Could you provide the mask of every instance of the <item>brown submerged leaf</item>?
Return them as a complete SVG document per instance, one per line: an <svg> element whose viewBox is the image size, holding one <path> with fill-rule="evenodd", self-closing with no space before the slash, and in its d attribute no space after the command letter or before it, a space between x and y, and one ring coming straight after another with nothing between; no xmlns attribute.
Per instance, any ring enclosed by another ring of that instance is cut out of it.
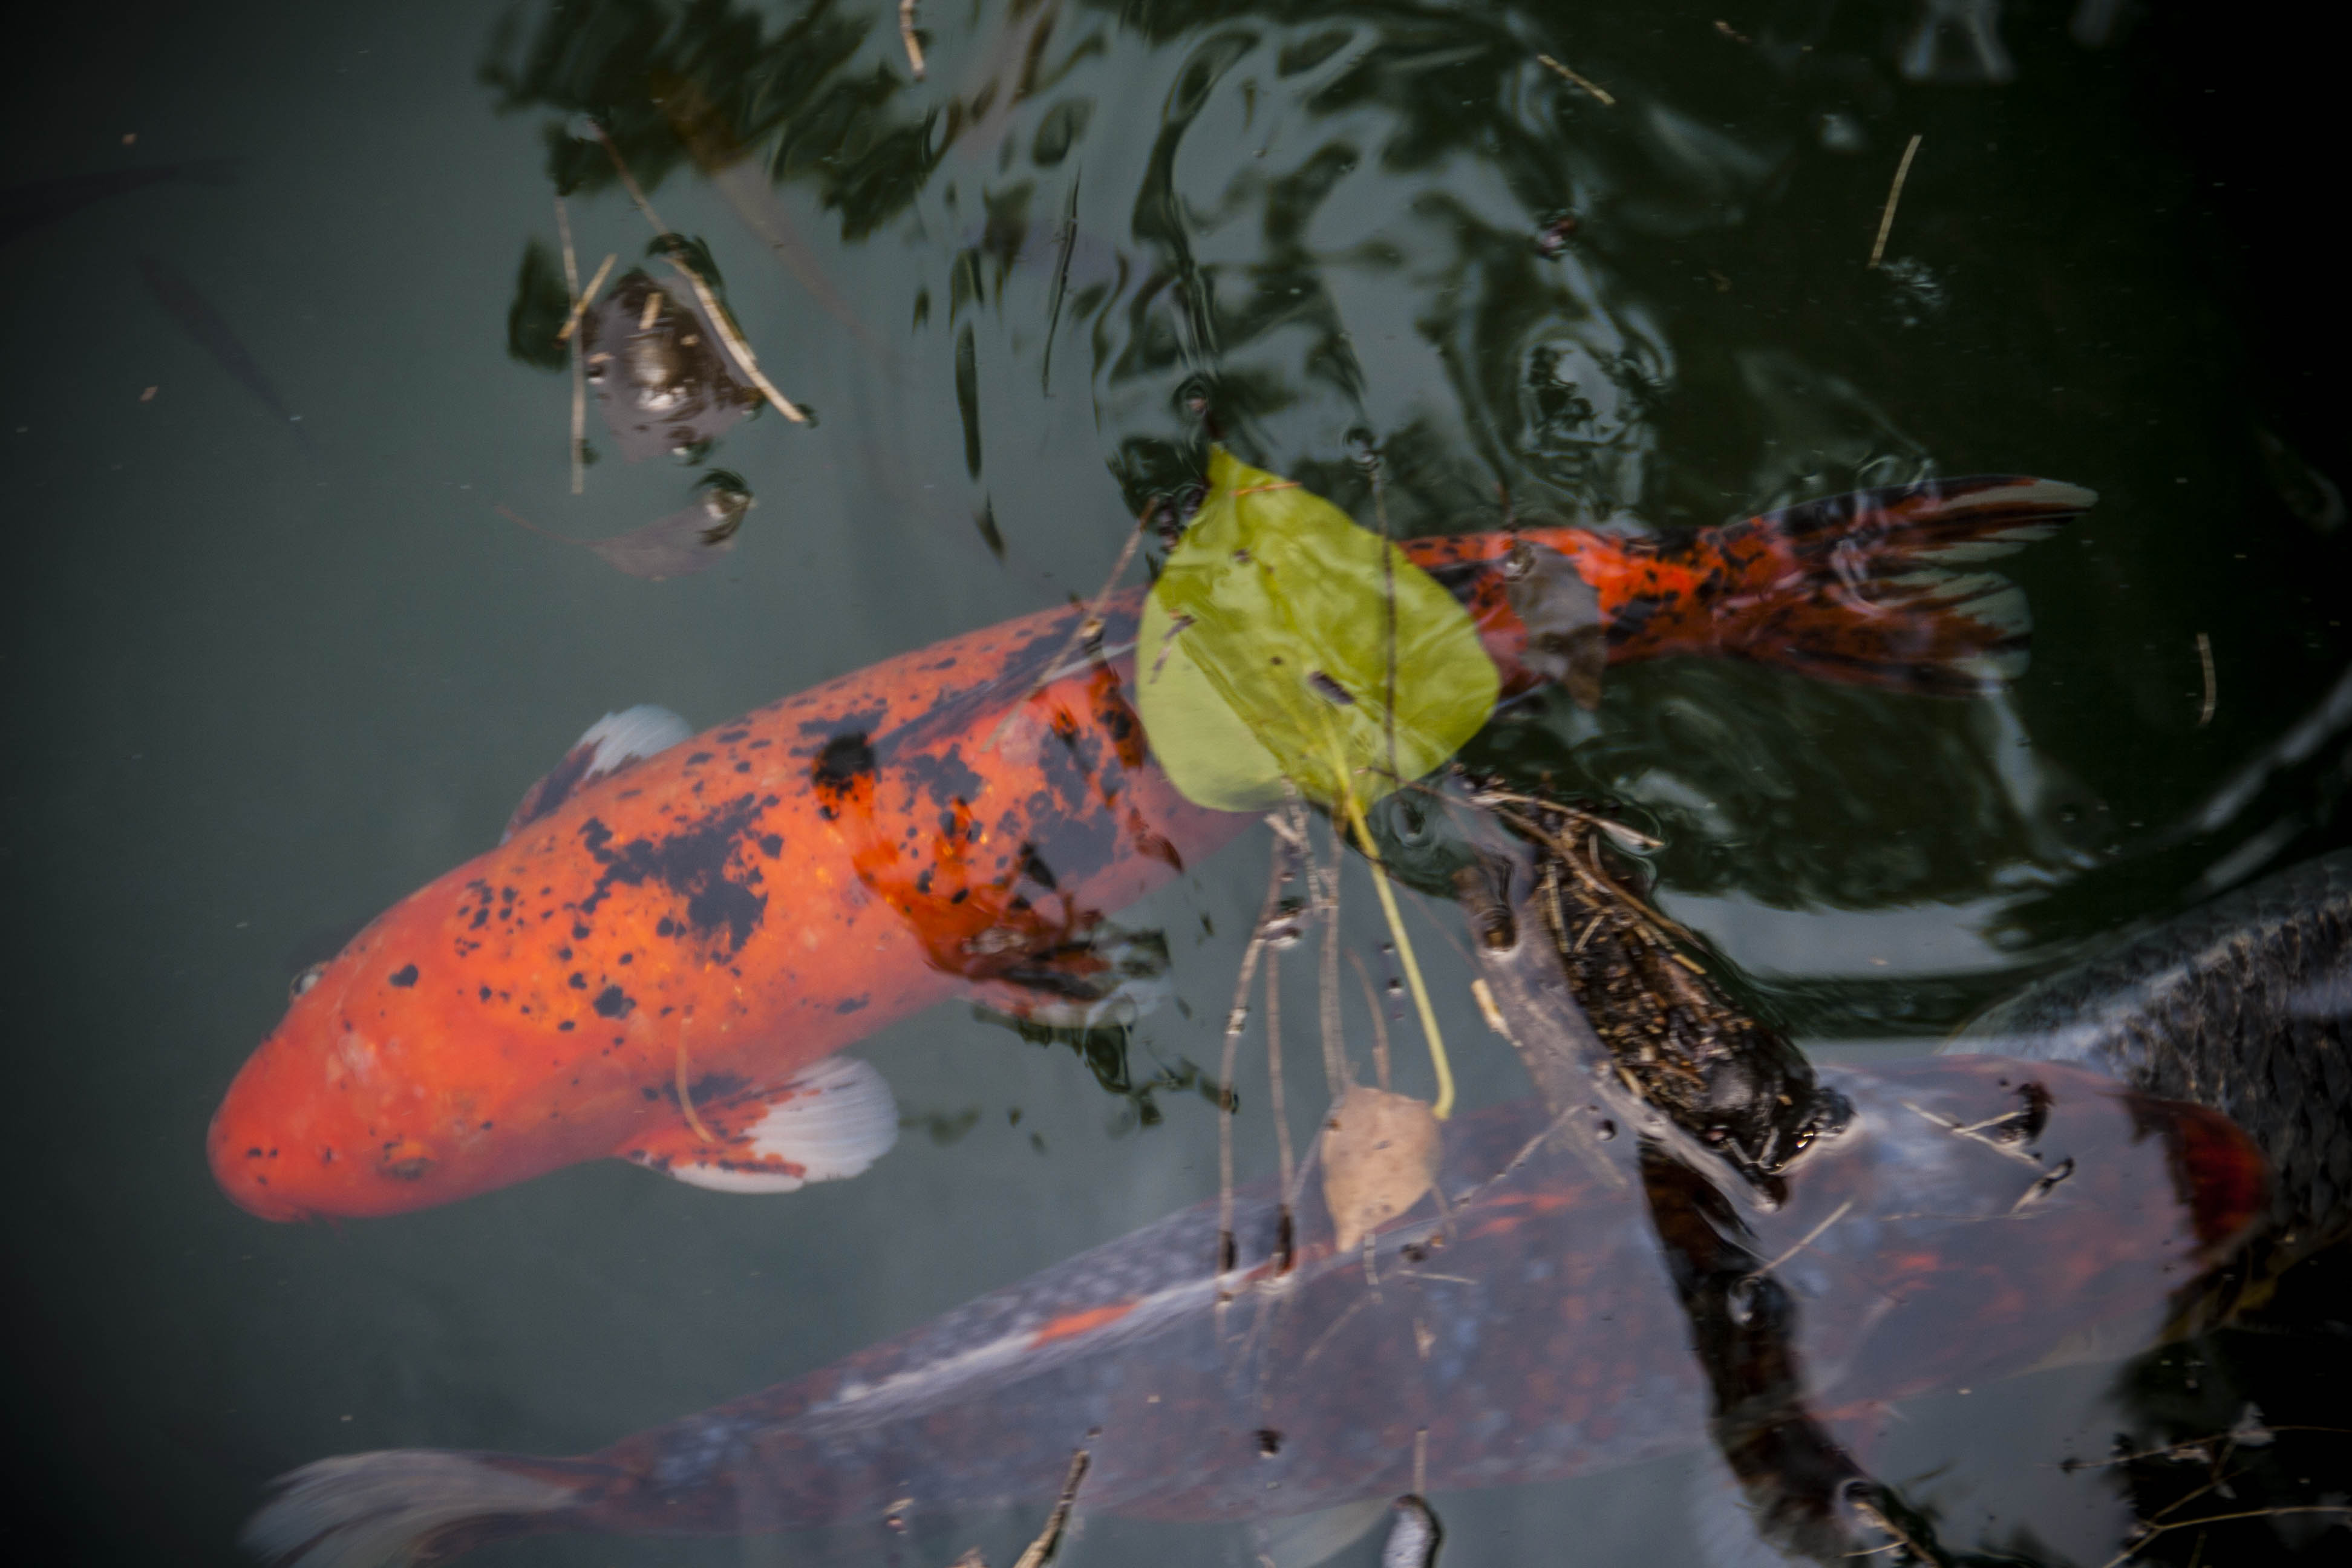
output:
<svg viewBox="0 0 2352 1568"><path fill-rule="evenodd" d="M1384 1222L1411 1209L1433 1185L1440 1148L1440 1126L1430 1105L1411 1097L1352 1084L1335 1108L1327 1125L1321 1151L1325 1200L1335 1227L1337 1249L1345 1254Z"/></svg>

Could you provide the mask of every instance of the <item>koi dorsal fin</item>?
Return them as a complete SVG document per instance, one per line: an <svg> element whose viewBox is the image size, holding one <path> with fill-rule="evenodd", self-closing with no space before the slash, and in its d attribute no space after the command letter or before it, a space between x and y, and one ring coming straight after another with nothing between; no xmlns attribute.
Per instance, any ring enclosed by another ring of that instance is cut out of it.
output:
<svg viewBox="0 0 2352 1568"><path fill-rule="evenodd" d="M608 713L586 730L560 763L525 793L499 837L502 845L529 824L551 814L585 786L671 747L693 734L690 726L675 712L654 704L641 704L616 713Z"/></svg>
<svg viewBox="0 0 2352 1568"><path fill-rule="evenodd" d="M615 1154L689 1184L729 1193L768 1194L795 1191L808 1182L843 1179L861 1173L895 1144L898 1130L898 1112L888 1085L877 1069L861 1060L837 1055L813 1064L779 1087L718 1095L680 1107L669 1090L669 1114L633 1135Z"/></svg>

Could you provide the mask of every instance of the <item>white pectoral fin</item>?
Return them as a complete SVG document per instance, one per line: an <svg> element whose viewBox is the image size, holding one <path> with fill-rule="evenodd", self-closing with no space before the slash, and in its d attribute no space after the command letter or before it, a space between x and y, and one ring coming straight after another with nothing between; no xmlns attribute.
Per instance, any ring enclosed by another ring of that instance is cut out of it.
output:
<svg viewBox="0 0 2352 1568"><path fill-rule="evenodd" d="M581 789L689 738L693 731L686 721L673 711L654 704L640 704L616 713L609 713L589 727L556 766L530 786L519 804L501 835L501 844L531 822L551 814Z"/></svg>
<svg viewBox="0 0 2352 1568"><path fill-rule="evenodd" d="M896 1144L899 1115L890 1089L879 1071L864 1061L837 1055L817 1062L775 1088L742 1092L695 1105L692 1121L682 1112L632 1137L616 1154L692 1185L731 1194L768 1194L795 1191L807 1183L847 1178L861 1173Z"/></svg>

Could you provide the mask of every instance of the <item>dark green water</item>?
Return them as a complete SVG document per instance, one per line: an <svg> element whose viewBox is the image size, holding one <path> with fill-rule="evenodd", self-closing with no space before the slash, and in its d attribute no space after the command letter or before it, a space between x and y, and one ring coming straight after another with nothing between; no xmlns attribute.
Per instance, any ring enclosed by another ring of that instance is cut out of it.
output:
<svg viewBox="0 0 2352 1568"><path fill-rule="evenodd" d="M1937 703L1692 662L1618 671L1597 714L1552 699L1503 717L1475 748L1483 761L1622 799L1658 828L1667 905L1714 936L1801 1036L1847 1057L1921 1051L1980 1003L2105 935L2345 839L2352 731L2343 426L2326 390L2342 361L2339 290L2305 170L2327 101L2316 45L2213 19L2126 22L2087 48L2059 5L2011 8L2006 83L1906 80L1910 5L1566 6L926 5L929 79L908 82L891 5L525 6L498 29L479 7L137 6L52 18L16 47L5 184L234 159L62 212L17 202L0 256L7 574L9 1122L12 1479L89 1560L220 1562L268 1478L325 1453L406 1444L568 1453L814 1366L1215 1191L1215 1120L1195 1098L1143 1129L1074 1061L943 1008L870 1043L909 1114L977 1121L952 1142L914 1131L866 1177L774 1200L723 1199L622 1167L583 1167L442 1211L337 1228L268 1226L225 1203L203 1163L205 1119L299 970L391 900L491 844L519 794L607 709L658 700L703 725L909 647L1092 590L1145 497L1199 471L1204 406L1238 450L1363 509L1354 442L1381 444L1396 524L1421 532L1534 516L1687 524L1922 473L2036 472L2098 489L2089 519L2008 563L2038 625L2032 670L2000 700ZM740 425L711 454L759 496L735 550L706 575L643 583L499 516L602 537L680 508L701 468L604 458L569 493L566 381L509 356L516 270L563 182L583 263L642 255L648 231L572 116L604 118L671 228L705 237L761 363L822 421ZM2112 1472L2063 1473L2059 1459L2227 1427L2252 1399L2273 1423L2341 1421L2348 1377L2337 1271L2291 1288L2264 1330L1916 1404L1872 1458L1963 1548L2097 1565L2129 1522ZM1693 1460L1554 1487L1442 1498L1450 1563L1690 1560ZM1199 869L1136 918L1173 932L1180 996L1140 1028L1137 1061L1209 1060L1266 855L1255 839ZM784 269L671 133L676 79L695 84L774 176L755 180L828 280L837 315ZM561 1540L482 1559L554 1563L791 1562L780 1544ZM1097 1524L1064 1561L1246 1562L1240 1532ZM279 420L144 279L143 255L199 293L299 424ZM943 1563L971 1539L1009 1562L1034 1521L979 1521L853 1560ZM2235 1562L2327 1546L2310 1527L2263 1521L2231 1538ZM2287 1468L2271 1501L2341 1503L2347 1478ZM1864 267L1896 162L1921 137L1880 268ZM1433 962L1452 1029L1479 1037L1458 962ZM1518 1092L1499 1050L1471 1051L1471 1100ZM1244 1165L1273 1165L1264 1115L1241 1122ZM1606 107L1537 63L1543 53L1606 88Z"/></svg>

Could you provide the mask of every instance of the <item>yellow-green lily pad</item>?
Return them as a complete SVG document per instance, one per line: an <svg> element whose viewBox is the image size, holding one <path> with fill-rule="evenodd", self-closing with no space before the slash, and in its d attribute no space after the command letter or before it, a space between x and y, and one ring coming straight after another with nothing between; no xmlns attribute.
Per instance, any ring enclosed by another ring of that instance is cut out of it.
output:
<svg viewBox="0 0 2352 1568"><path fill-rule="evenodd" d="M1341 802L1349 787L1361 805L1439 766L1486 723L1498 698L1499 677L1468 614L1444 587L1328 500L1214 448L1210 458L1208 496L1147 597L1137 652L1139 712L1159 763L1188 800L1216 810L1259 810L1281 799L1286 779L1310 799L1328 805ZM1390 763L1388 608L1391 582L1395 609L1393 766Z"/></svg>

